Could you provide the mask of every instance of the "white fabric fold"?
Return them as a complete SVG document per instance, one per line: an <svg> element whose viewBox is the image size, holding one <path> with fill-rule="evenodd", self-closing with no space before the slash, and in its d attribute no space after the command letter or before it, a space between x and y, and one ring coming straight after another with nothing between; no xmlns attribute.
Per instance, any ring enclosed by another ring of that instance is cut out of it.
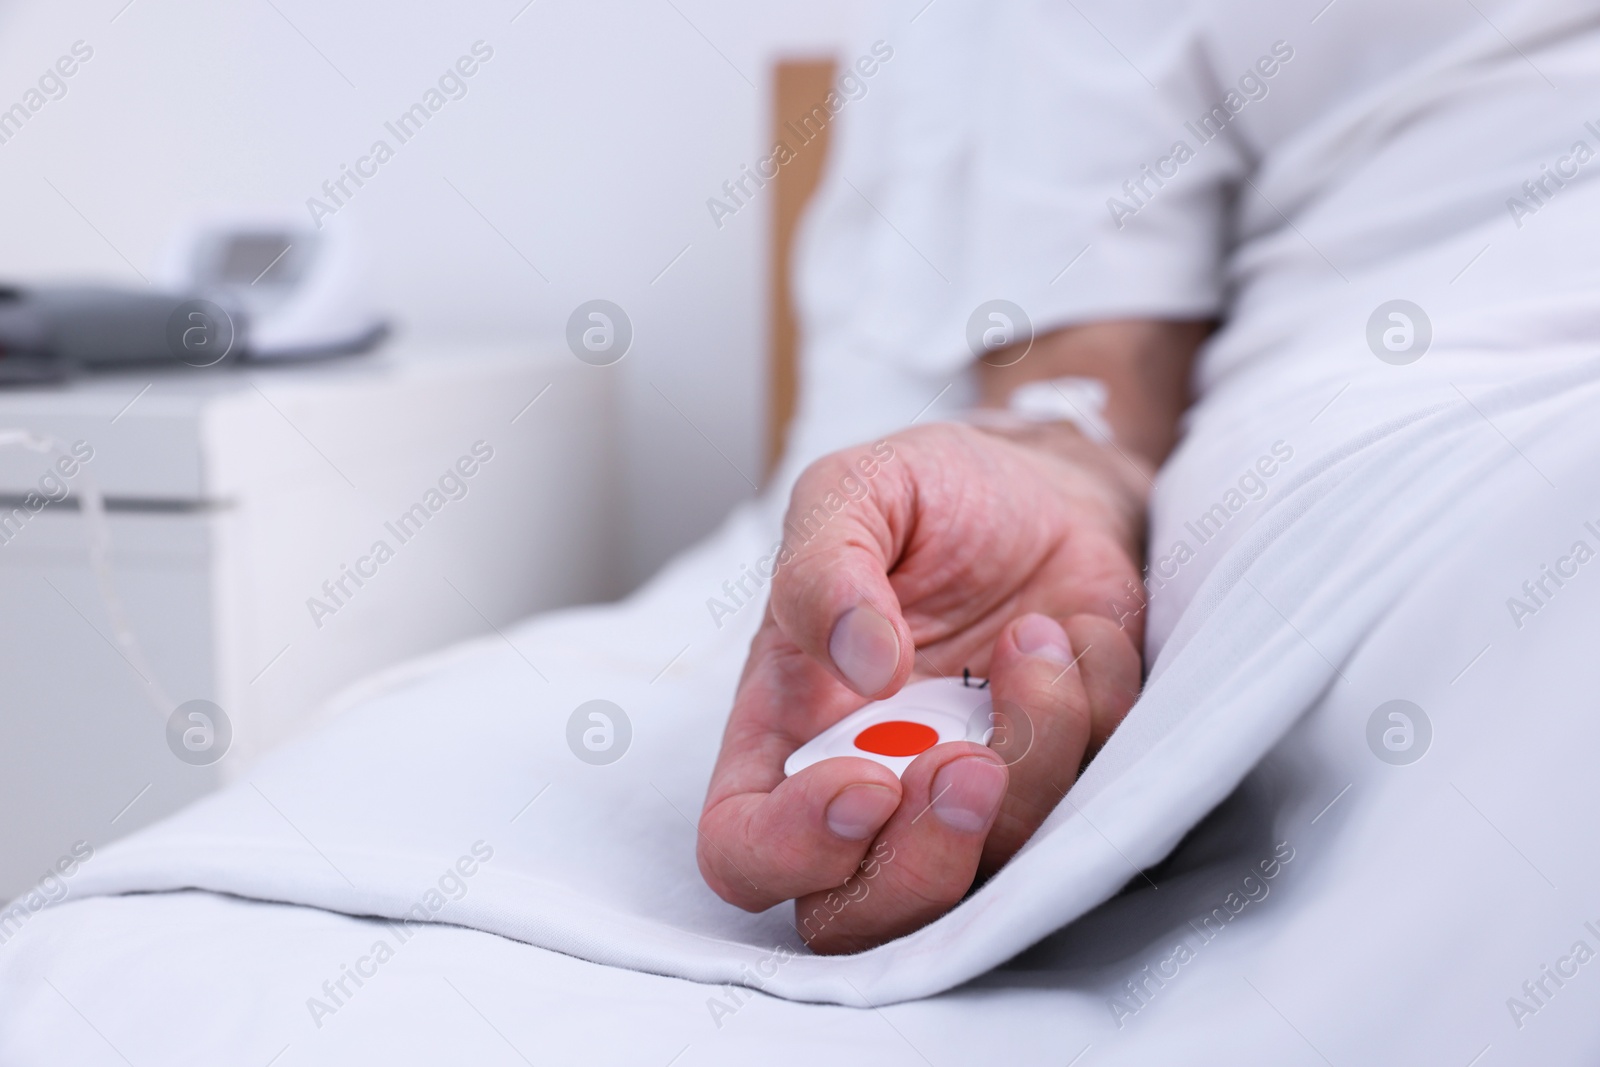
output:
<svg viewBox="0 0 1600 1067"><path fill-rule="evenodd" d="M1465 402L1426 405L1311 458L1213 572L1171 639L1141 701L1045 826L1009 865L944 919L889 945L843 959L806 956L783 908L749 917L715 899L693 871L694 822L754 608L718 635L708 622L687 623L727 562L763 545L763 523L749 513L626 606L550 617L510 634L513 646L487 641L347 712L319 737L274 759L245 782L98 856L75 883L74 895L195 888L400 920L475 840L494 848L463 899L426 915L614 965L717 983L735 983L778 948L795 954L763 988L799 1000L879 1004L937 993L978 975L1099 904L1163 856L1236 785L1338 676L1340 665L1459 530L1477 527L1509 480L1529 477L1523 460L1485 421L1532 426L1577 454L1595 454L1600 435L1587 413L1600 397L1600 365L1589 360ZM568 713L597 695L617 702L633 720L634 746L619 762L598 768L577 761L563 738ZM650 678L673 658L675 641L691 646L656 682Z"/></svg>
<svg viewBox="0 0 1600 1067"><path fill-rule="evenodd" d="M394 919L417 913L615 966L711 982L739 982L777 951L793 954L763 988L795 1000L882 1004L936 993L973 978L1104 903L1168 853L1323 698L1339 690L1349 658L1467 531L1531 537L1498 508L1537 478L1592 500L1597 383L1594 296L1600 289L1598 162L1517 226L1504 201L1579 137L1600 76L1593 19L1575 3L1390 4L1345 0L1316 16L1262 0L1209 4L993 4L945 0L888 34L897 54L841 128L840 152L807 230L801 276L808 349L802 416L779 487L622 604L549 615L376 681L321 733L265 762L248 780L98 855L73 879L73 896L197 889ZM844 959L805 955L784 908L749 916L715 899L694 869L694 822L760 602L716 618L705 604L778 540L782 483L818 453L944 413L967 393L963 324L977 303L997 296L1023 303L1039 326L1121 315L1228 315L1203 357L1186 439L1156 487L1151 538L1154 559L1279 443L1292 457L1150 596L1151 681L1138 705L1034 839L1006 868L940 921L891 944ZM1120 227L1106 202L1281 39L1296 54L1184 169ZM1365 341L1368 315L1397 296L1419 302L1433 319L1434 347L1409 367L1381 363ZM592 767L567 748L568 717L595 698L616 702L633 722L632 746L617 763ZM460 900L433 899L440 873L479 842L493 850ZM1546 77L1559 77L1573 106L1550 107ZM1488 111L1471 86L1494 88Z"/></svg>

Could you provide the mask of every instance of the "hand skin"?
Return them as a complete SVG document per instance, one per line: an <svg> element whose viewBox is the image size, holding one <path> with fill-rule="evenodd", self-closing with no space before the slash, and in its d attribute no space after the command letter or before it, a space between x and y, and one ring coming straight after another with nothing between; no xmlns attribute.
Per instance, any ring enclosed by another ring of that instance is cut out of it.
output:
<svg viewBox="0 0 1600 1067"><path fill-rule="evenodd" d="M1064 422L1010 430L935 423L890 436L893 454L855 499L780 566L739 686L700 822L698 861L705 880L723 899L754 912L794 898L797 929L817 953L857 952L911 932L943 914L1008 860L1042 822L1135 700L1142 680L1142 570L1145 497L1153 472L1175 439L1191 355L1206 331L1205 324L1134 321L1069 328L1036 340L1026 359L979 368L984 396L997 403L1024 381L1074 374L1098 376L1109 388L1107 415L1119 444L1100 446ZM914 677L959 675L963 668L990 679L995 706L1030 726L987 747L964 742L939 745L916 758L901 779L869 759L827 759L786 780L782 762L800 745L865 703L890 696ZM806 470L792 492L791 515L802 514L840 484L870 447L825 456Z"/></svg>

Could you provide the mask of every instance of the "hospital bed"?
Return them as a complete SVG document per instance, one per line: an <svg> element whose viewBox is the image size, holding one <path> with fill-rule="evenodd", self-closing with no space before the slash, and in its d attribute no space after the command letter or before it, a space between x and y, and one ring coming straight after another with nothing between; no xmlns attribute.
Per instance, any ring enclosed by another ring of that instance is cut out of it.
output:
<svg viewBox="0 0 1600 1067"><path fill-rule="evenodd" d="M958 361L895 359L817 317L786 455L767 493L620 605L551 614L379 676L346 694L325 731L268 759L249 780L58 876L0 943L0 1062L491 1062L1060 1063L1591 1063L1600 1053L1600 864L1587 846L1600 830L1590 784L1600 724L1588 707L1600 664L1591 654L1600 583L1586 575L1599 544L1599 356L1590 333L1599 267L1560 230L1529 227L1508 243L1498 205L1477 220L1440 216L1437 172L1418 185L1403 243L1362 257L1392 225L1393 203L1357 197L1332 226L1295 172L1267 170L1244 216L1230 276L1243 292L1202 363L1203 395L1153 496L1152 557L1165 558L1196 516L1221 513L1193 559L1168 572L1150 598L1150 672L1143 698L1041 829L1013 861L942 919L889 945L844 958L809 956L782 908L749 916L711 895L694 870L695 818L757 610L708 617L704 600L777 538L785 485L807 457L960 408ZM801 230L803 304L905 277L904 230L934 248L939 234L860 153L851 188L834 180ZM1401 283L1437 326L1429 357L1399 366L1367 346L1366 323ZM1382 122L1456 144L1481 112L1423 80ZM620 759L600 765L573 758L565 733L574 708L601 698L627 713L632 741ZM1528 106L1494 144L1514 173L1564 129L1561 117ZM1467 13L1454 26L1516 93L1543 93L1519 55ZM1284 133L1320 174L1372 131L1355 122ZM1544 33L1532 61L1574 86L1595 68L1558 33ZM978 27L1015 45L1005 15L954 3L942 32L958 41ZM822 242L816 231L871 212L899 220L877 243ZM1566 217L1594 228L1600 197L1584 185L1563 192ZM1239 479L1276 446L1281 463L1265 493L1241 493ZM1293 199L1311 247L1268 211ZM886 132L867 121L843 130L846 152ZM933 94L943 73L933 63L909 84Z"/></svg>

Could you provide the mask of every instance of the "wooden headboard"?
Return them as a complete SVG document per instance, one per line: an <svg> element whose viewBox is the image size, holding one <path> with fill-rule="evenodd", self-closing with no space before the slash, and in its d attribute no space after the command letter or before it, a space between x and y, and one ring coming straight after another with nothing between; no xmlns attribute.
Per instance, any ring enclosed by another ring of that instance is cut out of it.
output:
<svg viewBox="0 0 1600 1067"><path fill-rule="evenodd" d="M781 458L797 401L799 333L792 302L791 262L795 233L804 209L821 178L831 136L831 124L801 121L825 100L832 86L836 64L832 59L779 60L774 69L772 112L772 143L784 142L796 154L779 169L775 178L769 272L769 366L766 464L769 476ZM811 138L803 143L797 130Z"/></svg>

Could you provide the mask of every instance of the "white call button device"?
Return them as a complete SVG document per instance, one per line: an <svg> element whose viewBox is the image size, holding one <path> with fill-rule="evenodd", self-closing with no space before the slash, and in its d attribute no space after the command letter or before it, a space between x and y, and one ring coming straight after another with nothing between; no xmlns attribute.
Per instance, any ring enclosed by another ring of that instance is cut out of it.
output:
<svg viewBox="0 0 1600 1067"><path fill-rule="evenodd" d="M841 720L791 754L784 765L788 777L824 759L849 756L873 760L901 776L918 755L938 744L964 740L986 745L993 733L992 706L988 687L982 680L967 678L937 678L910 683L891 698L869 704Z"/></svg>

